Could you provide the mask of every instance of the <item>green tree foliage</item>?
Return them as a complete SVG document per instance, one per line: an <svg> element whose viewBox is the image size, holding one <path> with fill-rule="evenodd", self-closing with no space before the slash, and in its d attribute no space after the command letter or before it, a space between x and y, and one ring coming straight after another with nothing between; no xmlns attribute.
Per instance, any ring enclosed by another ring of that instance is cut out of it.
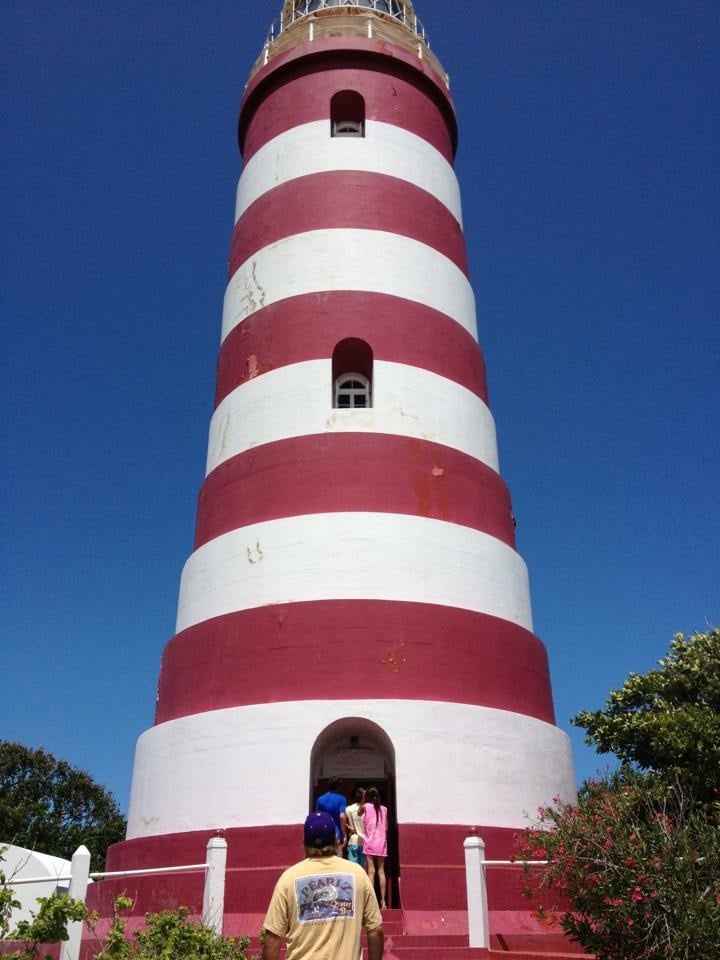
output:
<svg viewBox="0 0 720 960"><path fill-rule="evenodd" d="M92 854L94 870L103 868L107 846L125 837L125 822L112 795L87 774L41 749L33 749L18 743L0 740L0 840L45 853L69 859L80 844L85 844Z"/></svg>
<svg viewBox="0 0 720 960"><path fill-rule="evenodd" d="M517 860L547 860L547 866L528 867L528 896L546 904L548 894L566 932L601 960L717 960L720 940L720 802L718 771L720 767L720 630L714 628L705 633L674 637L668 655L645 675L631 674L621 689L612 692L603 710L579 713L572 722L588 731L585 739L602 753L612 752L621 760L620 770L600 781L588 781L580 790L577 804L561 803L558 797L538 814L538 822L518 841Z"/></svg>
<svg viewBox="0 0 720 960"><path fill-rule="evenodd" d="M599 753L613 753L624 763L655 772L669 781L680 780L695 793L698 800L708 802L716 798L720 765L720 629L716 628L704 633L696 633L687 638L678 633L671 642L669 654L658 663L658 668L641 675L631 673L621 689L613 691L602 710L579 713L571 722L587 731L586 742L595 746Z"/></svg>
<svg viewBox="0 0 720 960"><path fill-rule="evenodd" d="M527 868L527 895L534 900L552 898L548 907L561 915L561 925L568 935L602 960L717 960L720 940L720 832L716 819L678 785L670 789L652 776L621 770L602 782L589 782L581 788L577 804L556 803L539 811L539 822L518 841L518 860L548 860L547 868Z"/></svg>

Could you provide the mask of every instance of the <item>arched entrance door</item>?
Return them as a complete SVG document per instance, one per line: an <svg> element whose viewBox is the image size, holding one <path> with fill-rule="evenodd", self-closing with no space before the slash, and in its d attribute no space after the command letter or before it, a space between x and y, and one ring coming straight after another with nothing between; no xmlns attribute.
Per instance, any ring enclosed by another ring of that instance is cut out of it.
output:
<svg viewBox="0 0 720 960"><path fill-rule="evenodd" d="M388 881L388 906L394 908L400 907L399 887L400 861L398 842L395 778L395 752L389 737L377 724L360 717L348 717L334 722L324 729L317 738L312 748L310 762L309 809L314 810L317 797L326 791L329 779L336 776L342 779L341 791L351 804L357 786L369 787L374 786L379 790L383 803L388 809L388 856L385 864Z"/></svg>

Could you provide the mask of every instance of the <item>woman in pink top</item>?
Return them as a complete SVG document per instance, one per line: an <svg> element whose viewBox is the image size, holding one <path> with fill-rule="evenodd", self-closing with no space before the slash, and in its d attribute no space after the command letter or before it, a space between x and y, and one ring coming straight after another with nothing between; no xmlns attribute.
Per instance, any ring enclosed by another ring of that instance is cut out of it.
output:
<svg viewBox="0 0 720 960"><path fill-rule="evenodd" d="M384 864L387 853L387 808L380 803L380 797L377 788L371 787L367 792L364 800L359 806L358 815L364 818L364 827L365 837L363 849L366 859L366 866L370 882L374 886L376 871L378 877L380 892L380 909L386 909L386 878Z"/></svg>

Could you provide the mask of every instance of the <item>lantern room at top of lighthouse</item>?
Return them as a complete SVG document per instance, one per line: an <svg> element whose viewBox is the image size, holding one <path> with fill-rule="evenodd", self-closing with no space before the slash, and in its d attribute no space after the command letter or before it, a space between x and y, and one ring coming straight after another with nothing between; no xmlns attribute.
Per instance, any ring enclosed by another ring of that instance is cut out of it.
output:
<svg viewBox="0 0 720 960"><path fill-rule="evenodd" d="M251 75L274 57L301 43L332 37L362 37L388 42L414 53L419 59L428 61L447 84L448 78L438 60L430 50L427 35L409 0L285 0L281 13L269 29L263 52L253 68Z"/></svg>
<svg viewBox="0 0 720 960"><path fill-rule="evenodd" d="M304 16L318 12L343 8L358 8L389 16L408 26L415 23L416 19L411 0L286 0L283 6L282 15L286 23Z"/></svg>

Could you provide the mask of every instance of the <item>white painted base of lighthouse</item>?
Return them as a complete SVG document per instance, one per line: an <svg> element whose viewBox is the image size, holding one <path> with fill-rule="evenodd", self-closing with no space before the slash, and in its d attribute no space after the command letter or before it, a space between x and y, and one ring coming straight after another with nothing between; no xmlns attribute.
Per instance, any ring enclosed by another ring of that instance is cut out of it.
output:
<svg viewBox="0 0 720 960"><path fill-rule="evenodd" d="M110 849L111 869L197 862L209 837L220 832L228 841L228 911L247 915L263 912L279 871L302 855L302 823L318 781L336 773L354 781L381 782L388 796L393 821L388 865L395 904L408 911L465 909L463 840L471 826L479 829L486 842L488 858L510 857L514 835L527 825L527 816L555 793L572 800L575 792L570 746L566 735L551 723L510 711L460 703L361 699L267 703L210 711L158 724L139 738L126 841ZM199 879L181 874L162 879L160 904L196 903L203 887ZM122 883L136 901L135 911L158 908L158 884L142 878ZM491 893L492 909L524 910L516 883L500 882Z"/></svg>
<svg viewBox="0 0 720 960"><path fill-rule="evenodd" d="M385 733L393 755L379 757L384 767L396 773L396 822L521 828L526 825L526 814L534 811L558 790L568 800L574 796L574 779L567 736L555 726L525 715L467 704L414 701L317 700L235 707L182 718L153 727L139 739L128 823L128 839L180 833L189 829L224 829L301 823L306 815L313 779L311 764L315 743L327 725L336 725L336 732L366 730L374 724ZM564 768L564 778L558 785L558 772ZM267 788L258 790L256 784L264 782Z"/></svg>

